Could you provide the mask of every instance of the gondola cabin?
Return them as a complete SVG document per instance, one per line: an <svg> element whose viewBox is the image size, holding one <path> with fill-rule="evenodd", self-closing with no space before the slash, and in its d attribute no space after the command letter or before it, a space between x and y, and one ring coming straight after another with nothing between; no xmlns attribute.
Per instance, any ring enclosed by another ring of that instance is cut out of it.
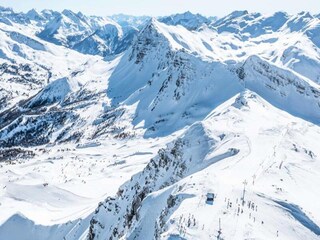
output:
<svg viewBox="0 0 320 240"><path fill-rule="evenodd" d="M214 193L207 193L207 196L206 203L210 205L213 205L214 200L215 196Z"/></svg>

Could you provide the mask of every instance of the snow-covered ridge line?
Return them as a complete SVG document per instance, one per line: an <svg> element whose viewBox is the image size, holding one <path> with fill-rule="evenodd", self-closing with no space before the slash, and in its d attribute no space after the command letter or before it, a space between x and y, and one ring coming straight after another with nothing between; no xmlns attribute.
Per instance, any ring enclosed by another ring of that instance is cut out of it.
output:
<svg viewBox="0 0 320 240"><path fill-rule="evenodd" d="M237 71L240 80L243 81L244 86L249 89L256 92L263 97L276 106L287 111L292 114L296 115L314 123L319 124L320 122L320 86L316 83L294 73L292 70L280 68L273 64L263 60L257 56L250 56L245 62Z"/></svg>
<svg viewBox="0 0 320 240"><path fill-rule="evenodd" d="M154 192L167 189L174 184L190 175L207 167L219 161L234 156L240 151L236 149L230 149L218 150L225 142L221 141L218 136L214 139L206 134L206 129L201 123L197 123L190 128L182 137L168 145L166 149L160 149L157 156L151 160L142 172L132 177L129 182L119 188L117 198L108 198L105 202L100 203L91 222L88 239L117 239L123 237L129 238L131 229L135 229L135 225L139 223L140 217L139 209L141 209L143 200ZM150 229L150 233L140 235L140 237L154 237L160 234L155 231ZM218 153L205 160L205 156L212 151L217 151ZM175 196L166 194L168 199L162 203L172 200L174 205ZM148 219L153 222L156 219ZM108 228L108 231L103 230Z"/></svg>
<svg viewBox="0 0 320 240"><path fill-rule="evenodd" d="M189 236L199 239L204 230L205 219L215 218L208 214L209 207L213 211L220 211L225 208L223 215L218 216L223 219L233 214L232 208L237 209L237 205L224 207L226 203L225 193L231 190L218 187L216 182L211 182L215 187L208 185L209 178L213 178L217 181L223 181L213 173L235 167L235 171L239 171L236 166L241 165L244 160L248 164L244 168L252 168L251 164L257 166L268 167L261 156L261 162L259 156L252 156L258 163L251 163L248 159L258 148L263 147L255 144L242 135L244 130L240 130L238 125L242 125L251 114L258 115L263 119L267 116L272 119L279 118L277 122L284 117L280 111L272 112L275 108L266 102L253 92L245 91L229 100L210 114L203 122L195 124L188 129L183 136L168 144L166 149L161 149L156 157L151 160L142 172L133 176L130 181L121 186L116 196L108 198L99 204L91 221L88 235L88 239L114 239L125 238L132 239L136 238L140 239L145 238L166 239L175 236L185 236L184 231L188 232ZM267 199L267 195L261 193L275 194L265 189L265 184L259 185L260 189L256 196L254 188L249 190L246 205L254 199L255 204L259 201L259 210L252 211L246 221L252 222L266 218L264 209L273 204L273 200ZM311 239L316 239L318 226L310 220L303 221L307 216L300 216L297 211L288 209L296 218L303 222L298 231L312 229L308 234ZM198 192L202 185L205 191L213 188L217 196L212 207L204 203L205 196L201 196L191 193ZM192 220L192 224L185 222L186 230L180 231L181 215L175 212L188 216L182 213L191 212L199 220ZM231 130L227 123L223 130L212 127L224 118L228 119L232 116L235 125ZM231 227L229 231L223 233L230 237L235 237L236 233L232 230L234 223L224 223L225 229ZM270 133L261 133L261 127L269 120L265 119L264 122L256 124L260 136ZM296 238L295 234L296 230L292 229L290 234L283 236ZM255 172L261 176L270 174L264 168L261 173ZM280 217L286 216L286 212L276 212L275 214ZM260 223L257 227L263 232L264 225ZM243 207L240 213L238 209L238 216L247 211ZM195 212L202 208L206 210L200 214ZM236 176L226 175L225 181ZM286 145L277 147L284 147L287 151L300 152L293 150L288 150ZM232 174L247 175L246 171ZM215 232L211 225L206 231ZM272 228L278 227L268 220L268 225L272 224ZM238 195L243 195L239 185ZM281 206L289 206L286 201ZM286 230L281 229L282 236ZM209 176L205 171L212 172ZM217 215L215 224L219 219ZM280 199L284 196L277 195ZM237 181L243 178L240 176ZM254 117L251 121L256 121ZM266 181L271 181L267 177ZM279 204L282 200L277 200Z"/></svg>

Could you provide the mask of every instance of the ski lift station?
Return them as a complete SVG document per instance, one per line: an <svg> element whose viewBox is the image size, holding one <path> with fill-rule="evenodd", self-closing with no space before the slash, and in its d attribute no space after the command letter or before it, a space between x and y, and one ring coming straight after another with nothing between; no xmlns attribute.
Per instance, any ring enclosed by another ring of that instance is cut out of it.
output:
<svg viewBox="0 0 320 240"><path fill-rule="evenodd" d="M215 193L207 193L207 196L206 203L210 205L213 205L215 195L213 194Z"/></svg>

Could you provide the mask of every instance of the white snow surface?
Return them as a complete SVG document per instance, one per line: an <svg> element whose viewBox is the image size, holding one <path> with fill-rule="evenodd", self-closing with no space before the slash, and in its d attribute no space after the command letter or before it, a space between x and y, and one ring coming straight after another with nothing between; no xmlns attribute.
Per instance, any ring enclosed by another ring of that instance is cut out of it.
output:
<svg viewBox="0 0 320 240"><path fill-rule="evenodd" d="M12 9L0 8L0 235L0 239L20 240L63 239L73 240L80 239L254 239L315 240L320 238L320 127L320 18L305 12L293 15L281 12L270 15L237 11L216 21L190 12L159 18L137 17L121 15L105 18L85 15L66 10L61 13L49 10L15 13ZM125 39L132 30L137 36L122 43L112 41L121 51L109 57L95 56L93 48L109 52L105 39ZM76 48L68 40L86 36ZM106 38L93 34L92 29L105 30ZM215 197L212 204L206 201L207 193L214 193Z"/></svg>

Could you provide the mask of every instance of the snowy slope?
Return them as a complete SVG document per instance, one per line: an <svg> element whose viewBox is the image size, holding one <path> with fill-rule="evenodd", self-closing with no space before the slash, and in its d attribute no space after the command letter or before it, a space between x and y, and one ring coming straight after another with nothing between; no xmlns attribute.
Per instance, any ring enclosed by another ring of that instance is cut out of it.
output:
<svg viewBox="0 0 320 240"><path fill-rule="evenodd" d="M152 159L143 171L136 175L119 189L116 198L109 198L98 207L91 223L88 239L143 239L164 238L209 239L217 235L219 217L222 221L222 235L227 239L276 239L277 231L281 239L299 239L303 236L309 239L318 239L319 231L319 205L314 206L312 202L320 194L313 182L319 182L319 163L318 159L319 151L313 139L319 139L319 127L289 115L282 111L276 109L256 94L246 91L229 100L208 115L204 121L194 124L179 138L158 152L158 156ZM205 203L207 192L214 192L217 196L212 206ZM243 183L247 181L244 206L241 202ZM252 205L248 208L249 201Z"/></svg>
<svg viewBox="0 0 320 240"><path fill-rule="evenodd" d="M15 12L12 8L0 8L0 22L10 26L14 26L20 29L27 27L28 31L46 41L71 48L85 54L105 56L113 56L119 54L129 47L131 42L141 26L146 21L147 17L135 18L127 16L120 17L114 17L115 21L108 17L90 16L85 15L80 12L76 13L70 10L65 10L61 12L46 10L39 11L32 9L25 13Z"/></svg>
<svg viewBox="0 0 320 240"><path fill-rule="evenodd" d="M207 35L215 33L210 30L192 33L181 27L167 26L153 19L141 32L137 40L122 58L119 64L111 76L109 83L109 95L113 100L114 104L124 101L125 104L133 104L138 102L135 120L137 124L143 120L144 127L150 129L149 133L152 135L169 131L180 128L179 124L184 126L202 118L212 109L233 95L244 87L253 90L279 107L308 120L319 123L319 85L310 80L295 73L284 67L280 68L269 62L254 56L249 56L239 68L226 60L226 64L217 60L230 57L219 55L219 42L210 42ZM210 52L207 47L215 44L216 53ZM236 68L236 77L232 72L232 68ZM227 87L228 91L221 91ZM133 80L136 84L130 84ZM238 61L243 60L242 56Z"/></svg>
<svg viewBox="0 0 320 240"><path fill-rule="evenodd" d="M10 108L20 101L28 98L34 95L49 83L54 80L65 77L77 77L81 84L85 84L89 81L92 81L97 75L99 80L104 78L100 72L107 72L108 63L105 63L100 57L94 56L86 56L66 48L57 46L53 44L43 41L35 36L30 28L22 29L16 26L12 26L0 23L0 35L2 40L0 44L1 69L0 104L0 111ZM92 72L93 68L95 72Z"/></svg>
<svg viewBox="0 0 320 240"><path fill-rule="evenodd" d="M226 91L226 85L238 92L241 88L237 84L256 92L242 92L216 109L204 120L191 126L182 137L167 146L167 150L160 150L157 157L151 160L145 169L120 188L116 196L108 198L98 207L92 220L88 235L90 239L140 239L165 238L208 239L218 234L219 216L224 223L224 236L231 239L260 238L273 239L280 235L284 239L300 239L302 235L310 239L317 239L319 235L319 216L309 206L308 201L314 201L319 192L308 191L301 195L302 185L316 187L313 183L318 181L317 147L312 140L308 146L304 145L305 141L301 139L303 134L307 134L306 139L318 139L319 128L308 121L319 124L319 85L311 80L296 73L282 65L276 67L273 63L278 53L263 52L261 55L269 61L250 55L252 49L263 51L257 40L240 45L249 50L247 59L243 60L243 55L236 58L237 62L243 62L239 68L226 58L225 62L230 67L216 72L225 81L218 91L220 96L224 93L232 94L232 90ZM178 109L171 110L173 99L179 102L180 98L175 98L175 89L184 90L183 84L170 85L170 81L162 81L160 75L170 76L170 72L179 73L178 69L171 70L175 63L165 65L171 55L183 53L184 59L176 65L188 66L182 72L186 83L194 65L203 72L200 62L189 60L195 58L210 62L213 70L212 52L203 51L200 44L196 44L202 33L191 33L182 28L163 25L153 19L141 33L137 41L123 58L110 79L109 96L113 98L115 103L131 104L138 101L137 118L139 122L139 104L144 109L152 108L143 120L145 127L152 120L154 112L160 111L161 116L175 115L182 109L189 109L188 100L181 101ZM201 83L201 73L196 74L189 79L197 79L197 83L186 96L200 102L205 88ZM212 215L218 217L208 218L205 197L206 192L214 192L220 196ZM249 199L240 205L242 181L250 182ZM296 188L296 182L302 182L301 173L309 170L313 166L300 188ZM281 44L287 36L282 36L285 29L278 33L280 52L285 46ZM152 89L153 81L163 87L160 91ZM210 86L217 86L212 75L208 74L210 78ZM202 111L206 104L200 104L193 112ZM159 105L163 104L164 113L155 101L160 98ZM202 89L202 95L198 96L195 91L198 88ZM312 126L313 131L305 132L306 126ZM302 117L307 121L296 118L286 112ZM134 78L140 80L134 85L130 85ZM301 165L304 170L291 169ZM205 46L218 43L209 41ZM165 126L171 125L167 117ZM212 176L213 180L206 180L206 176ZM179 122L184 121L183 117L177 117ZM278 176L274 183L271 176ZM293 226L280 228L280 222L285 226ZM234 70L238 79L231 74ZM160 97L162 89L165 97ZM156 97L148 100L156 92ZM229 206L229 201L233 203L233 208ZM230 56L220 55L222 59ZM295 34L291 28L289 34ZM192 50L198 46L197 52ZM118 89L126 89L125 93ZM211 93L211 98L217 94ZM273 211L272 215L265 214Z"/></svg>
<svg viewBox="0 0 320 240"><path fill-rule="evenodd" d="M108 89L108 96L113 99L114 105L125 100L125 104L134 104L138 102L134 123L138 124L143 121L144 127L148 129L147 134L151 136L155 136L159 134L167 134L195 121L204 117L208 111L237 92L241 87L237 81L233 81L235 78L226 66L218 62L211 62L203 61L197 57L189 54L182 43L177 40L177 36L181 36L188 31L180 27L169 27L153 19L141 32L136 41L123 57L115 70L110 77ZM223 94L218 94L226 85L230 89ZM132 81L136 81L134 85L130 84ZM189 98L192 93L193 97Z"/></svg>
<svg viewBox="0 0 320 240"><path fill-rule="evenodd" d="M109 17L88 16L68 10L61 12L48 10L19 13L7 8L0 8L0 144L0 239L69 239L212 239L218 236L225 239L319 239L320 233L319 177L320 105L320 80L319 17L305 12L293 15L282 12L267 15L245 11L236 11L218 20L189 12L158 18L126 16L121 14ZM215 193L213 205L206 202L207 193Z"/></svg>
<svg viewBox="0 0 320 240"><path fill-rule="evenodd" d="M319 100L320 94L320 90L319 85L308 79L295 74L289 70L279 68L274 65L263 60L256 56L252 56L246 60L244 64L237 70L238 76L242 80L245 87L258 93L263 97L276 106L290 113L298 116L314 123L319 124L320 118L320 104Z"/></svg>
<svg viewBox="0 0 320 240"><path fill-rule="evenodd" d="M79 85L74 79L73 81L69 79L65 78L61 78L52 82L49 84L43 89L29 102L28 107L31 108L29 107L39 106L47 104L51 104L55 102L60 102L64 100L70 93L75 91L79 89Z"/></svg>
<svg viewBox="0 0 320 240"><path fill-rule="evenodd" d="M63 12L47 23L43 30L37 35L41 38L47 41L74 49L82 53L96 55L106 56L118 54L125 50L137 32L134 26L128 26L122 27L111 19L93 16L84 16L81 12L75 13L69 10L64 10Z"/></svg>
<svg viewBox="0 0 320 240"><path fill-rule="evenodd" d="M259 13L250 13L247 11L235 11L229 15L214 22L211 26L216 29L220 33L225 32L229 32L242 35L245 37L256 37L261 35L275 32L281 28L286 22L289 18L287 14L282 12L278 12L270 16L265 16Z"/></svg>

